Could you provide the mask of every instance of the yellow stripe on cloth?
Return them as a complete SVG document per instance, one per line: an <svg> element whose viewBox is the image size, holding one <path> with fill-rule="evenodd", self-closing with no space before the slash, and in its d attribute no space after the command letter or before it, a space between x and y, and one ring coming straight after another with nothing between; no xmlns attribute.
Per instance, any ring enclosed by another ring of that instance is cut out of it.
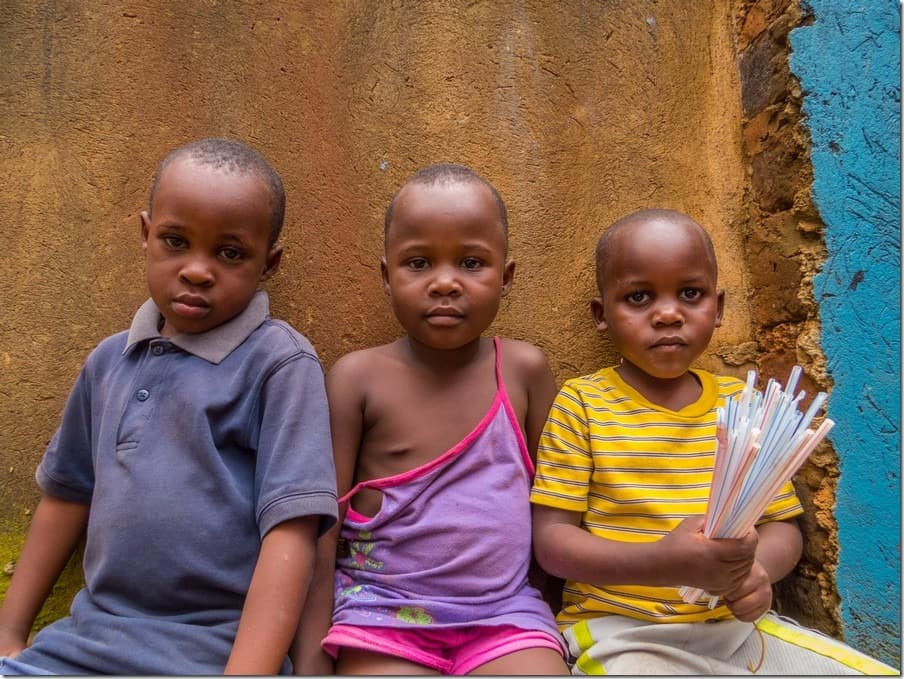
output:
<svg viewBox="0 0 904 679"><path fill-rule="evenodd" d="M606 674L604 666L586 653L595 643L588 626L588 622L585 620L574 625L571 629L581 653L574 664L580 671L586 675L591 675L600 676Z"/></svg>
<svg viewBox="0 0 904 679"><path fill-rule="evenodd" d="M798 647L803 648L836 661L848 667L856 670L866 675L899 675L900 672L847 646L814 632L809 632L799 627L785 626L773 617L766 617L756 623L756 627L764 633Z"/></svg>

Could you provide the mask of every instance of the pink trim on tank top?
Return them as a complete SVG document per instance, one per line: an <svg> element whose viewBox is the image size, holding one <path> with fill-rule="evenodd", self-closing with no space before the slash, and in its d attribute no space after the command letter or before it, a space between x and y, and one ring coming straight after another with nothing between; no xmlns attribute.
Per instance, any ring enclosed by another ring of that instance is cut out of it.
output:
<svg viewBox="0 0 904 679"><path fill-rule="evenodd" d="M495 355L495 369L497 390L490 408L470 433L457 444L433 460L422 465L396 475L360 482L337 501L340 505L345 503L359 491L364 488L380 489L399 485L427 474L455 457L469 447L474 440L483 433L495 416L499 408L503 407L510 424L515 432L522 458L530 476L533 477L535 470L527 448L523 433L507 393L501 372L500 340L498 336L493 338ZM373 517L366 516L347 506L346 513L349 519L358 522L370 521Z"/></svg>

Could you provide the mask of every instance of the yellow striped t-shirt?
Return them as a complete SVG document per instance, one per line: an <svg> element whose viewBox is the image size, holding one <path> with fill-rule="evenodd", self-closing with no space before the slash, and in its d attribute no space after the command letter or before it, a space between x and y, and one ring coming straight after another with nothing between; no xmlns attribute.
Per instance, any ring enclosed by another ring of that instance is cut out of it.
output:
<svg viewBox="0 0 904 679"><path fill-rule="evenodd" d="M702 384L701 398L677 412L651 403L621 379L613 367L566 382L555 399L539 444L536 474L530 502L583 514L582 527L594 534L614 541L651 542L662 538L688 516L705 514L712 475L715 440L716 409L729 397L743 391L744 383L734 377L716 376L701 370L692 370ZM731 617L724 604L710 610L705 603L686 604L675 587L596 586L567 580L563 594L563 607L556 620L562 628L584 619L612 613L658 622L690 622ZM791 482L784 486L766 510L760 522L789 519L803 512Z"/></svg>

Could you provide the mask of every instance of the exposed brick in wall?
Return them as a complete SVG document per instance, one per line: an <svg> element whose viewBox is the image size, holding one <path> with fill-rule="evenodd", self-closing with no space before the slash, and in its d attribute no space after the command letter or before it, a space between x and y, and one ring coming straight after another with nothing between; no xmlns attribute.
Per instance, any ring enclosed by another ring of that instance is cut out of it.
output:
<svg viewBox="0 0 904 679"><path fill-rule="evenodd" d="M825 257L821 220L809 194L813 176L809 156L810 140L802 122L800 86L789 70L789 31L808 20L798 3L792 0L740 0L735 11L743 115L743 144L748 164L749 182L748 219L744 231L751 295L750 304L755 350L760 377L784 380L795 362L805 369L801 386L811 395L832 388L819 342L818 308L813 296L812 279ZM800 521L805 538L804 556L793 573L776 586L777 610L835 636L840 635L839 601L834 575L838 557L837 528L833 513L838 472L837 454L825 441L800 471L794 482L806 510Z"/></svg>

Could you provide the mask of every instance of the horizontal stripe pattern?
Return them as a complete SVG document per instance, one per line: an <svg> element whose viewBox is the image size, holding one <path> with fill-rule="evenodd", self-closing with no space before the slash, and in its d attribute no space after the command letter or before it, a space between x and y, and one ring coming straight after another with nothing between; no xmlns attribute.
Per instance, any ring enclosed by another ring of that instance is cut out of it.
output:
<svg viewBox="0 0 904 679"><path fill-rule="evenodd" d="M715 449L716 409L745 387L739 379L693 370L704 388L698 401L677 412L652 404L621 380L614 368L605 368L591 375L566 381L555 400L539 443L537 468L531 499L533 503L581 513L583 527L595 535L612 540L632 542L658 541L688 516L706 513ZM685 604L676 589L627 586L594 587L568 581L565 588L559 622L563 626L606 613L616 613L642 619L673 622L688 622L730 616L724 605L711 610L704 604ZM792 485L788 482L767 509L761 521L785 520L803 512Z"/></svg>

